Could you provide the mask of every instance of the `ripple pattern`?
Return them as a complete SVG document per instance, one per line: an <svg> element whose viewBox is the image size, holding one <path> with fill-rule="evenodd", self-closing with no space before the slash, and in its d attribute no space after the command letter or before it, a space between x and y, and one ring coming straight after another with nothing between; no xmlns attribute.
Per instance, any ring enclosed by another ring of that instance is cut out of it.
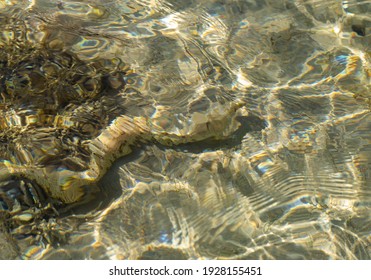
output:
<svg viewBox="0 0 371 280"><path fill-rule="evenodd" d="M54 1L1 1L0 24L0 174L0 246L8 245L0 258L49 259L370 259L371 152L370 39L370 4L366 1L271 0L183 1Z"/></svg>

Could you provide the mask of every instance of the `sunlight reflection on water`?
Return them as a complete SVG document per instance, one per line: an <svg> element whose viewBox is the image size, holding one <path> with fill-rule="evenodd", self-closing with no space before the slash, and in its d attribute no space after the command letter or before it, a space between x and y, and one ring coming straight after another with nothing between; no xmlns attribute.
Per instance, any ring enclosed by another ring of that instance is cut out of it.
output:
<svg viewBox="0 0 371 280"><path fill-rule="evenodd" d="M0 124L0 247L7 240L12 240L0 254L0 258L52 259L370 259L371 147L370 120L370 58L371 4L366 1L269 0L235 1L102 1L98 0L64 1L35 0L31 1L0 1L0 50L0 89L2 94Z"/></svg>

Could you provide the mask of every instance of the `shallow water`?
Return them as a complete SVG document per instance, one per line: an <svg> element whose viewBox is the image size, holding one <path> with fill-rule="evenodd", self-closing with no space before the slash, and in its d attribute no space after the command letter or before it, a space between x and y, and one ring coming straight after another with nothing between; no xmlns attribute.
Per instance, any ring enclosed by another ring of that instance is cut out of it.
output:
<svg viewBox="0 0 371 280"><path fill-rule="evenodd" d="M0 38L1 116L0 123L0 258L45 259L370 259L371 251L371 167L370 60L371 4L367 1L270 0L190 1L179 0L155 1L144 0L130 1L65 1L36 0L32 1L0 1Z"/></svg>

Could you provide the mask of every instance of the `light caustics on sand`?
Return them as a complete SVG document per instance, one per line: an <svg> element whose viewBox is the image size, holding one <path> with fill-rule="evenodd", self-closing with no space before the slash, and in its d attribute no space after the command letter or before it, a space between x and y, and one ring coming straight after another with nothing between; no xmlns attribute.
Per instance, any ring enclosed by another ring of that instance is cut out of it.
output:
<svg viewBox="0 0 371 280"><path fill-rule="evenodd" d="M365 1L305 1L299 0L259 1L146 1L35 1L1 1L0 64L1 99L0 104L0 212L11 216L8 232L22 250L16 255L26 258L189 258L193 259L214 258L234 259L255 258L359 259L370 258L370 119L370 30L369 3ZM82 215L50 214L51 209L41 203L46 196L64 204L58 210L82 211Z"/></svg>

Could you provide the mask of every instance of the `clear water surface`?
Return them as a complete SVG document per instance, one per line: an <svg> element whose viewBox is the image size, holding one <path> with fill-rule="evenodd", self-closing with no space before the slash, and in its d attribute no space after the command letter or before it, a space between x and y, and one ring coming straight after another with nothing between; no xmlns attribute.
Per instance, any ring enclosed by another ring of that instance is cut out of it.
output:
<svg viewBox="0 0 371 280"><path fill-rule="evenodd" d="M371 2L364 0L200 0L118 0L54 1L50 0L16 1L0 1L0 76L1 80L0 123L0 259L47 259L370 259L371 251L371 96L370 92L371 60Z"/></svg>

